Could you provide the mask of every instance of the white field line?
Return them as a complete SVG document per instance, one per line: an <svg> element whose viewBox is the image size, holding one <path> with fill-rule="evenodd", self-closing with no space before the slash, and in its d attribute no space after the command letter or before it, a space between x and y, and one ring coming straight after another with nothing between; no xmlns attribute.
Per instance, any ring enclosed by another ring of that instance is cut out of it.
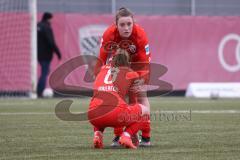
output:
<svg viewBox="0 0 240 160"><path fill-rule="evenodd" d="M0 116L17 115L53 115L56 113L52 112L3 112L5 113L0 113Z"/></svg>
<svg viewBox="0 0 240 160"><path fill-rule="evenodd" d="M190 110L173 110L169 111L165 110L157 112L156 111L153 113L191 113L189 112L196 114L239 114L240 112L240 110L192 110L188 109Z"/></svg>
<svg viewBox="0 0 240 160"><path fill-rule="evenodd" d="M150 113L155 114L159 114L164 113L168 114L175 113L189 113L191 112L193 114L240 114L240 110L163 110L161 111L155 111ZM0 113L0 116L19 115L55 115L55 113L53 112L3 112L5 113ZM82 113L80 112L76 113L74 114L77 114Z"/></svg>

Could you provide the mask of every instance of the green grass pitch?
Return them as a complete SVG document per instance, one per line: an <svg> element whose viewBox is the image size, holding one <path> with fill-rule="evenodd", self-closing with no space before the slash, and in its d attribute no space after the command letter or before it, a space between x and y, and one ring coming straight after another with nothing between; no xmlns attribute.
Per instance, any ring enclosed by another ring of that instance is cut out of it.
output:
<svg viewBox="0 0 240 160"><path fill-rule="evenodd" d="M124 160L129 159L147 159L166 160L171 159L198 160L232 160L240 159L240 99L219 99L217 100L155 97L150 99L151 106L152 132L151 142L153 146L149 148L138 148L137 150L119 149L112 149L109 146L113 137L113 132L110 128L106 130L104 137L104 142L105 148L101 150L92 149L92 138L93 134L91 125L87 122L69 122L63 121L57 118L54 113L55 105L63 99L40 99L36 100L20 99L0 99L0 160L17 159L21 160L26 159L30 160L35 159L43 160L48 159L64 160L77 159L113 159L115 160L120 159ZM89 101L87 98L72 99L74 102L71 111L75 113L86 111Z"/></svg>

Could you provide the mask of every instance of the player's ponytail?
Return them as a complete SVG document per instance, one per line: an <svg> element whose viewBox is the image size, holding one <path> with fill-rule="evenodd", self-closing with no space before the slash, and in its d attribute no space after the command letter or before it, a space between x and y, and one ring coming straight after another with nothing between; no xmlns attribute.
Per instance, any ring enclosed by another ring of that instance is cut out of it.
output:
<svg viewBox="0 0 240 160"><path fill-rule="evenodd" d="M120 8L119 8L116 14L115 19L116 24L117 24L119 19L122 17L131 17L133 20L133 14L128 8L122 7Z"/></svg>
<svg viewBox="0 0 240 160"><path fill-rule="evenodd" d="M129 54L126 50L122 49L118 49L116 52L116 55L113 57L112 62L112 67L128 66L129 66Z"/></svg>

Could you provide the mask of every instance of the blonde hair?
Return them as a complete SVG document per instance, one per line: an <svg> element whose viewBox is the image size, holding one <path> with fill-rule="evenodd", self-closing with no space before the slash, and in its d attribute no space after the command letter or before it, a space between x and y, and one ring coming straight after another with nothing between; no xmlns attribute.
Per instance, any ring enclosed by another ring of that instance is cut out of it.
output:
<svg viewBox="0 0 240 160"><path fill-rule="evenodd" d="M116 52L116 53L113 57L112 62L112 66L115 67L125 66L129 66L129 58L130 60L129 54L126 50L122 49L118 49Z"/></svg>
<svg viewBox="0 0 240 160"><path fill-rule="evenodd" d="M120 7L122 8L119 8L115 16L115 21L117 26L118 20L122 17L129 17L130 16L133 20L133 13L128 9L124 7Z"/></svg>

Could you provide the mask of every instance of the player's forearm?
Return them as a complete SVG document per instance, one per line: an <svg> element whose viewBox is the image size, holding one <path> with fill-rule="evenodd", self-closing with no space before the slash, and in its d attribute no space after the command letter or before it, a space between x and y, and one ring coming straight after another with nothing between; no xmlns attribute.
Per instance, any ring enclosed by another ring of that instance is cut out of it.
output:
<svg viewBox="0 0 240 160"><path fill-rule="evenodd" d="M149 108L150 108L149 100L148 100L146 91L143 91L139 93L137 97L137 99L138 103L139 103Z"/></svg>
<svg viewBox="0 0 240 160"><path fill-rule="evenodd" d="M142 115L149 115L150 113L150 105L148 99L146 95L146 93L141 93L142 95L138 97L138 101L141 105L142 113Z"/></svg>

